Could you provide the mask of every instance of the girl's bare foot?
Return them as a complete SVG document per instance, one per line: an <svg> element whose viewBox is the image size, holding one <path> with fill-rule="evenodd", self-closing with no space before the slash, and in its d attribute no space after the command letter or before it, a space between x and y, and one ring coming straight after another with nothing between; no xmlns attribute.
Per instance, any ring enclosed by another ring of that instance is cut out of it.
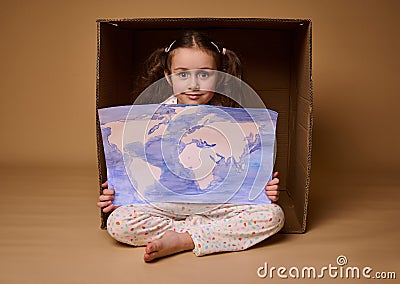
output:
<svg viewBox="0 0 400 284"><path fill-rule="evenodd" d="M194 244L189 234L187 233L179 233L172 231L166 231L162 237L163 238L148 243L145 249L144 261L148 262L161 257L169 255L188 250L192 250L194 248Z"/></svg>

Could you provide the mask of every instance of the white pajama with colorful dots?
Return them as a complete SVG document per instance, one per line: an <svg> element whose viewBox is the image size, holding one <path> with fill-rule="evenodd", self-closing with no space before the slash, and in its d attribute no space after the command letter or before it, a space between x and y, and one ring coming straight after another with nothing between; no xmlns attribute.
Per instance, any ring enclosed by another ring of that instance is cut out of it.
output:
<svg viewBox="0 0 400 284"><path fill-rule="evenodd" d="M284 214L281 208L276 204L242 205L226 204L218 207L214 204L159 203L154 206L147 204L136 204L121 206L110 215L107 221L107 229L110 235L118 241L135 246L144 246L154 240L161 238L164 233L169 230L181 233L187 232L191 237L195 246L193 251L197 257L217 252L245 250L276 233L284 226Z"/></svg>

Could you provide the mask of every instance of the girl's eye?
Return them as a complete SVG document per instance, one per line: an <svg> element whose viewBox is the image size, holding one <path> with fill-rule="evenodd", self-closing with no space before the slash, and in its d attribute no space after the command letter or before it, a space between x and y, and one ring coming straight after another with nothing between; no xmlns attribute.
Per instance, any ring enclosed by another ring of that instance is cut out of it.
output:
<svg viewBox="0 0 400 284"><path fill-rule="evenodd" d="M199 78L204 79L209 77L209 72L205 71L202 71L198 73Z"/></svg>
<svg viewBox="0 0 400 284"><path fill-rule="evenodd" d="M178 75L179 78L186 79L188 77L188 73L186 72L179 72Z"/></svg>

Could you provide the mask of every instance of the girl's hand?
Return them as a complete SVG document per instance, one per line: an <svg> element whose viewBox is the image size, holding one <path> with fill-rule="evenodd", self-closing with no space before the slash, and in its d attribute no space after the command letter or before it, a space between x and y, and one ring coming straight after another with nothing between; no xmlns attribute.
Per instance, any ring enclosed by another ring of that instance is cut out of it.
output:
<svg viewBox="0 0 400 284"><path fill-rule="evenodd" d="M267 183L267 184L265 187L265 191L267 196L272 202L276 202L279 198L279 185L278 172L274 172L273 175L273 179Z"/></svg>
<svg viewBox="0 0 400 284"><path fill-rule="evenodd" d="M106 182L102 184L102 186L103 190L102 195L99 196L99 201L97 204L98 207L102 208L102 211L105 213L110 212L118 208L118 206L114 206L112 202L114 199L114 193L115 193L113 189L108 189L108 183L106 180Z"/></svg>

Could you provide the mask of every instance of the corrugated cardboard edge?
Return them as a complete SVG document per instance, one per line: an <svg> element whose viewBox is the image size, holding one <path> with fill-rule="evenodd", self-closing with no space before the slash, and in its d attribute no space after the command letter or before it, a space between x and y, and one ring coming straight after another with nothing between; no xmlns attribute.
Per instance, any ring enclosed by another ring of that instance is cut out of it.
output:
<svg viewBox="0 0 400 284"><path fill-rule="evenodd" d="M246 18L237 17L239 18L231 17L226 18L222 17L210 17L188 18L177 17L175 18L151 18L145 17L143 18L101 18L96 20L97 23L105 22L109 23L128 22L180 22L184 21L185 22L208 21L212 21L221 20L227 22L240 22L244 21L265 22L277 22L281 23L283 22L287 22L291 24L295 22L307 22L311 23L311 19L289 18L259 18L255 17L255 18L250 17Z"/></svg>
<svg viewBox="0 0 400 284"><path fill-rule="evenodd" d="M102 176L101 165L101 160L103 156L103 149L101 133L99 130L100 128L100 123L98 114L99 100L99 95L100 73L100 39L101 41L100 32L100 24L101 23L97 22L97 47L96 70L96 129L97 151L98 170L99 176L98 174L99 180L99 194L101 195L103 190L102 188L102 184L105 180L105 177ZM101 229L106 229L107 225L106 224L107 219L109 214L104 212L100 209L101 215L101 226L100 224Z"/></svg>
<svg viewBox="0 0 400 284"><path fill-rule="evenodd" d="M302 231L306 233L307 223L308 207L311 176L311 167L312 145L312 138L313 116L313 90L312 67L312 21L308 18L309 26L309 61L310 59L309 68L310 72L309 76L310 84L310 91L309 89L310 95L310 117L309 126L308 133L309 131L308 144L309 148L308 149L308 161L307 176L305 194L305 203L303 217Z"/></svg>

